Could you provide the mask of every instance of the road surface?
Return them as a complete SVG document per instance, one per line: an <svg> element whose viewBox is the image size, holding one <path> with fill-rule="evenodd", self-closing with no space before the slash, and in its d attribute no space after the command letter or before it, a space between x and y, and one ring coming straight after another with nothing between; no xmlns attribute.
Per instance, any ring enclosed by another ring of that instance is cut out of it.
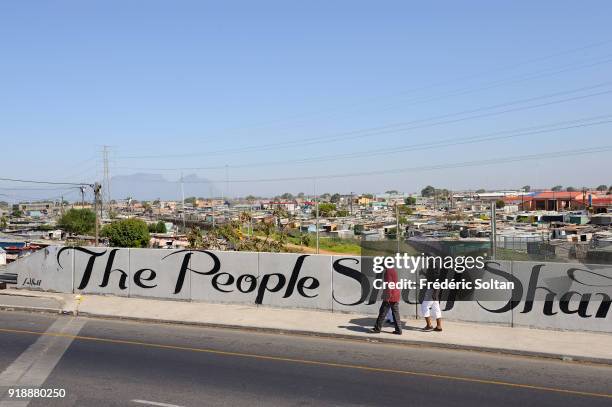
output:
<svg viewBox="0 0 612 407"><path fill-rule="evenodd" d="M612 367L463 351L284 335L267 334L235 330L92 319L10 311L1 311L0 317L0 406L220 406L496 406L612 406ZM17 405L7 392L34 387L66 390L65 398L25 398Z"/></svg>

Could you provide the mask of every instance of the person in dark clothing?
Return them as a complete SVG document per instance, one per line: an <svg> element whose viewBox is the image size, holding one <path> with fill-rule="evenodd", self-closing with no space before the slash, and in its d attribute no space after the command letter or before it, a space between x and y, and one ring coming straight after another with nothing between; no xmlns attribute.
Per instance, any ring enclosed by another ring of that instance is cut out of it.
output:
<svg viewBox="0 0 612 407"><path fill-rule="evenodd" d="M399 302L401 298L401 290L395 287L389 288L388 284L393 283L397 284L398 280L398 276L396 271L393 267L385 270L383 280L385 284L382 297L382 303L379 310L379 314L374 328L370 331L373 333L380 333L386 315L389 309L391 309L393 317L393 321L395 326L394 334L401 335L402 333L401 323L399 315Z"/></svg>

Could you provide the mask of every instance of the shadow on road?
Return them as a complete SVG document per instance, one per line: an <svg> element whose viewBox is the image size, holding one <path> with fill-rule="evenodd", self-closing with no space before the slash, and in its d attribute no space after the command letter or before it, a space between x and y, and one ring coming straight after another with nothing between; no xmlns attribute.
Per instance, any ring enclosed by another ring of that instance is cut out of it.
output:
<svg viewBox="0 0 612 407"><path fill-rule="evenodd" d="M356 318L349 320L350 325L343 325L338 328L343 328L355 332L368 332L372 327L373 329L376 319L377 318L369 317L364 318ZM418 327L409 326L402 322L402 329L407 330L412 330L419 331L422 330ZM383 325L383 331L387 327L393 327L393 324L385 322Z"/></svg>

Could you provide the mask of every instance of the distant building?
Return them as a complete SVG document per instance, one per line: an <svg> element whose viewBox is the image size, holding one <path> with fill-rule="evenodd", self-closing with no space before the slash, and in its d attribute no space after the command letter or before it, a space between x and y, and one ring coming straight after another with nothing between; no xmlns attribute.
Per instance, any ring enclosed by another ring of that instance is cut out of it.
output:
<svg viewBox="0 0 612 407"><path fill-rule="evenodd" d="M590 191L575 191L571 192L563 191L543 191L517 196L507 196L503 199L506 204L510 204L517 205L521 210L530 211L563 211L584 209L588 207L592 208L597 213L604 213L612 211L612 196Z"/></svg>
<svg viewBox="0 0 612 407"><path fill-rule="evenodd" d="M266 209L273 210L278 207L282 208L288 212L290 213L294 213L298 208L298 206L296 202L292 201L268 201L270 202L262 203L263 210L264 209Z"/></svg>
<svg viewBox="0 0 612 407"><path fill-rule="evenodd" d="M38 217L44 215L51 216L55 216L60 213L62 208L60 202L44 201L38 202L21 202L13 206L13 210L19 210L23 212L29 216Z"/></svg>
<svg viewBox="0 0 612 407"><path fill-rule="evenodd" d="M367 197L369 196L360 196L357 200L358 205L363 206L368 206L372 201L373 203L373 198Z"/></svg>

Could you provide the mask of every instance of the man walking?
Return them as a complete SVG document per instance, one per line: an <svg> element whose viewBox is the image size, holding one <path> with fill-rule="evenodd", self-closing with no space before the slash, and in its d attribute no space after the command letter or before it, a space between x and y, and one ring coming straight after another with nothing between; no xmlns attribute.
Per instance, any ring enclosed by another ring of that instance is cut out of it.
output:
<svg viewBox="0 0 612 407"><path fill-rule="evenodd" d="M389 309L391 310L395 327L394 334L401 335L402 333L401 323L399 315L399 303L401 296L401 289L396 288L398 281L398 276L396 270L393 268L389 268L385 270L383 279L384 283L384 288L382 298L383 301L380 307L378 317L374 328L369 332L376 333L380 333L384 319ZM393 282L393 288L388 287Z"/></svg>
<svg viewBox="0 0 612 407"><path fill-rule="evenodd" d="M429 288L424 293L421 305L421 312L426 322L426 326L421 330L426 331L431 331L442 332L442 315L439 301L440 299L440 289L433 289ZM427 282L432 282L439 281L440 277L440 270L433 268L426 271ZM432 323L432 313L436 321L435 329Z"/></svg>

